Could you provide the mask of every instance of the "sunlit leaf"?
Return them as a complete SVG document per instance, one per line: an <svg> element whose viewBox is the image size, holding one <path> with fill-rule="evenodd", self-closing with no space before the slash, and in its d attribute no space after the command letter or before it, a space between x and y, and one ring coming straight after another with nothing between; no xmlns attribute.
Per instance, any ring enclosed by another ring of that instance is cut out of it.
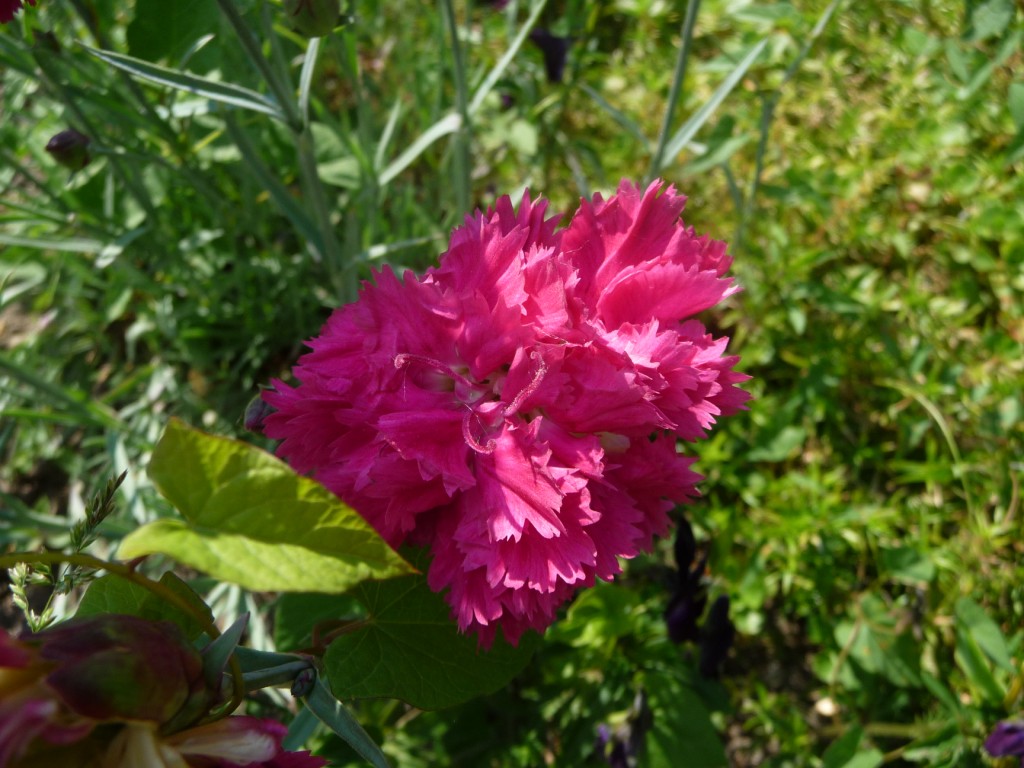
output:
<svg viewBox="0 0 1024 768"><path fill-rule="evenodd" d="M219 579L260 591L297 591L342 592L365 579L394 577L413 570L362 518L314 480L300 476L275 457L248 444L203 433L172 420L153 453L148 473L159 491L179 510L184 520L160 519L131 533L123 541L118 555L124 559L160 552Z"/></svg>

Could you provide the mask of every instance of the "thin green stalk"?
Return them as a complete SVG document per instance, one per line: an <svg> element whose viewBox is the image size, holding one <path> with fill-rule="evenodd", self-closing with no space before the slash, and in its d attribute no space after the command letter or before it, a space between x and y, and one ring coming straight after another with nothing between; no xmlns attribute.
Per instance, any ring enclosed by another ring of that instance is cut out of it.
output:
<svg viewBox="0 0 1024 768"><path fill-rule="evenodd" d="M65 216L60 218L62 224L66 216L71 210L60 196L53 193L45 183L34 175L26 166L22 164L14 154L5 148L0 148L0 157L6 166L13 169L18 175L31 182L36 189L50 200ZM5 206L13 207L10 203L5 200Z"/></svg>
<svg viewBox="0 0 1024 768"><path fill-rule="evenodd" d="M659 174L659 170L662 166L663 157L671 132L676 108L680 98L685 79L695 23L701 0L688 0L681 31L681 40L667 105L657 145L652 158L646 181L650 184Z"/></svg>
<svg viewBox="0 0 1024 768"><path fill-rule="evenodd" d="M222 11L236 32L251 61L260 72L284 112L294 136L300 174L322 242L324 260L331 279L342 300L346 302L354 299L356 291L354 276L345 267L340 246L331 221L326 192L317 169L313 137L308 122L308 116L299 106L288 79L287 63L271 34L273 64L263 55L258 42L231 0L216 0ZM307 50L307 57L314 59L304 67L313 68L320 45L311 43ZM299 97L308 109L308 86ZM264 23L270 25L270 18L264 14Z"/></svg>
<svg viewBox="0 0 1024 768"><path fill-rule="evenodd" d="M792 78L818 38L843 0L832 0L815 24L798 54L785 71L777 90L770 96L763 97L762 110L759 128L759 136L754 173L740 213L737 230L732 242L732 247L737 252L741 250L747 224L755 210L757 194L759 190L762 176L769 129L774 118L774 113L781 96L781 91Z"/></svg>
<svg viewBox="0 0 1024 768"><path fill-rule="evenodd" d="M272 668L255 670L242 674L246 691L253 691L268 687L290 685L300 673L313 667L312 663L308 660L296 660Z"/></svg>
<svg viewBox="0 0 1024 768"><path fill-rule="evenodd" d="M259 43L238 11L232 0L217 0L222 12L234 29L251 62L261 74L286 116L290 127L296 132L302 131L302 123L291 88L267 60L262 51Z"/></svg>
<svg viewBox="0 0 1024 768"><path fill-rule="evenodd" d="M738 253L742 248L748 222L755 208L755 200L759 191L763 170L769 129L774 117L774 112L779 96L775 95L762 97L762 111L759 126L759 138L755 158L755 167L749 188L743 202L736 231L732 241L732 250Z"/></svg>
<svg viewBox="0 0 1024 768"><path fill-rule="evenodd" d="M326 192L317 168L313 137L310 127L306 126L295 138L301 176L311 203L313 215L321 235L324 249L323 257L332 281L342 303L347 303L356 299L356 285L355 276L351 269L347 269L342 256L341 248L331 221Z"/></svg>
<svg viewBox="0 0 1024 768"><path fill-rule="evenodd" d="M464 59L452 0L441 0L441 9L449 30L453 60L453 74L456 91L456 109L462 120L462 124L453 136L454 174L457 210L467 212L470 206L470 122L468 89Z"/></svg>

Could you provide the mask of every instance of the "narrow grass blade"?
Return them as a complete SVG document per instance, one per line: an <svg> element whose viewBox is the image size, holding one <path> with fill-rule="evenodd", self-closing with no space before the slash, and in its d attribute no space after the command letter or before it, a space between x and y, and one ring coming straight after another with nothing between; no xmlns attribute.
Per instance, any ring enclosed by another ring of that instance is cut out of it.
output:
<svg viewBox="0 0 1024 768"><path fill-rule="evenodd" d="M390 768L386 757L348 710L330 692L323 681L318 679L311 694L304 700L310 711L322 722L376 768Z"/></svg>
<svg viewBox="0 0 1024 768"><path fill-rule="evenodd" d="M380 174L379 183L382 187L389 183L414 161L431 145L439 139L460 129L463 120L457 113L450 113L435 123L425 131L397 158L390 163Z"/></svg>
<svg viewBox="0 0 1024 768"><path fill-rule="evenodd" d="M102 242L85 238L71 238L55 240L33 237L23 237L12 235L0 234L0 244L30 248L38 250L49 250L60 252L95 254L101 252L106 244Z"/></svg>
<svg viewBox="0 0 1024 768"><path fill-rule="evenodd" d="M585 93L621 127L634 137L646 151L650 151L650 143L637 124L625 114L613 106L596 91L585 83L579 83L578 87Z"/></svg>
<svg viewBox="0 0 1024 768"><path fill-rule="evenodd" d="M507 50L487 75L472 97L467 110L469 115L473 115L477 111L503 74L527 38L547 3L547 0L539 0L531 10L530 14Z"/></svg>
<svg viewBox="0 0 1024 768"><path fill-rule="evenodd" d="M206 98L225 105L268 115L283 122L287 122L286 117L276 103L259 93L235 84L218 82L164 67L125 55L84 46L88 52L114 67L145 81L169 87Z"/></svg>
<svg viewBox="0 0 1024 768"><path fill-rule="evenodd" d="M324 250L321 234L313 221L290 193L267 166L245 133L234 120L228 119L226 123L229 134L246 161L248 167L271 196L284 214L313 248L318 259L322 257Z"/></svg>
<svg viewBox="0 0 1024 768"><path fill-rule="evenodd" d="M77 390L66 390L43 379L34 373L0 355L0 370L47 398L57 406L62 407L82 421L96 427L118 430L124 428L124 424L114 411L88 399L87 395Z"/></svg>
<svg viewBox="0 0 1024 768"><path fill-rule="evenodd" d="M313 38L309 42L304 58L299 81L298 106L303 125L309 125L309 108L311 88L321 42L321 38Z"/></svg>
<svg viewBox="0 0 1024 768"><path fill-rule="evenodd" d="M386 154L402 111L402 104L401 99L396 99L393 107L389 115L388 120L378 140L374 155L374 168L381 168L384 164Z"/></svg>
<svg viewBox="0 0 1024 768"><path fill-rule="evenodd" d="M765 48L769 40L765 39L752 48L716 90L708 101L682 125L669 141L666 146L662 160L654 172L659 173L667 166L675 161L675 159L740 81Z"/></svg>

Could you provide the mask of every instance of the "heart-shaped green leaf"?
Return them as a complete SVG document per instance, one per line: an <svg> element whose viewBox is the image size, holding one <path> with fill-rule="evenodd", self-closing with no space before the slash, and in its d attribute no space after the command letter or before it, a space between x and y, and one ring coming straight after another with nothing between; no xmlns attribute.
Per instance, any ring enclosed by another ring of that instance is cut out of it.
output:
<svg viewBox="0 0 1024 768"><path fill-rule="evenodd" d="M100 614L127 614L150 620L167 620L176 623L192 641L205 632L208 625L213 623L214 618L209 608L198 595L183 581L173 573L167 571L160 579L160 584L166 589L176 594L180 601L191 606L192 610L188 613L182 608L159 597L153 592L118 575L108 575L91 582L75 614L78 618Z"/></svg>
<svg viewBox="0 0 1024 768"><path fill-rule="evenodd" d="M148 524L126 536L118 553L122 560L160 552L216 578L258 591L342 592L367 579L382 579L414 572L414 568L388 546L364 519L314 480L300 476L280 460L249 444L203 433L173 420L153 452L149 473L159 491L179 510L185 520L162 519Z"/></svg>
<svg viewBox="0 0 1024 768"><path fill-rule="evenodd" d="M476 636L461 634L449 615L449 609L441 596L430 591L423 576L410 576L383 582L364 582L350 593L366 607L369 618L332 642L324 657L326 673L335 695L341 698L379 697L396 698L423 709L437 709L455 705L499 689L524 668L540 640L534 632L523 636L516 648L498 636L490 650L479 648Z"/></svg>

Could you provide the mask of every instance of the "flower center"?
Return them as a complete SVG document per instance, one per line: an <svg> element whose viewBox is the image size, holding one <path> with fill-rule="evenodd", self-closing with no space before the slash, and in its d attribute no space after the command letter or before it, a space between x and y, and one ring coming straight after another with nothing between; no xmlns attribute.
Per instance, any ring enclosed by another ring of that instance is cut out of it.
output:
<svg viewBox="0 0 1024 768"><path fill-rule="evenodd" d="M462 423L462 435L467 445L476 453L490 454L496 449L496 441L492 436L500 427L503 421L517 414L525 401L538 389L547 372L547 366L539 352L535 350L530 352L529 359L537 365L529 382L506 404L502 401L499 388L506 378L502 377L476 382L459 372L455 367L442 361L422 355L403 353L395 356L394 364L397 369L403 369L415 364L439 373L451 380L451 386L442 388L452 390L458 403L465 408Z"/></svg>

